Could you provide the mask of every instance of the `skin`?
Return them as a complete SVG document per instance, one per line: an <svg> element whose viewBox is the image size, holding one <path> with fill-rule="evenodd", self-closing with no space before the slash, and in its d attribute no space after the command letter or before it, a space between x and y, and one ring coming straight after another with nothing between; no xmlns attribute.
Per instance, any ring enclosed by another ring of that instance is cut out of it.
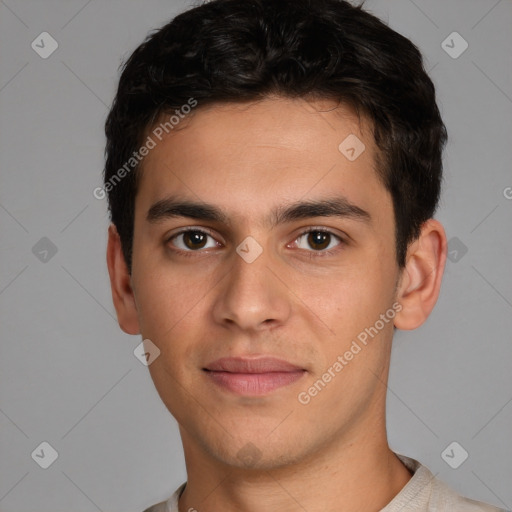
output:
<svg viewBox="0 0 512 512"><path fill-rule="evenodd" d="M340 511L378 511L390 502L412 476L390 449L386 437L385 403L393 328L414 329L425 321L437 300L446 257L446 235L440 223L432 219L424 224L419 238L409 246L406 268L400 270L396 261L392 198L375 172L376 149L369 122L363 117L359 120L348 107L327 101L270 97L260 102L199 107L145 157L141 183L136 198L132 275L128 273L115 227L109 227L107 260L118 321L123 331L150 339L162 352L148 368L160 397L179 423L188 474L187 486L178 503L182 512L194 508L201 512L271 510L321 512ZM202 369L218 357L275 355L307 370L300 380L262 397L237 396L214 385ZM368 213L370 218L316 216L273 225L268 221L271 210L300 201L324 200L342 196ZM312 386L364 330L376 322L397 301L402 309L307 405L298 402L298 394ZM178 217L149 222L146 217L153 203L171 195L216 206L226 215L226 222ZM209 231L206 248L188 249L184 235L168 239L185 226ZM351 162L337 148L350 133L365 143L365 152ZM235 249L249 235L263 248L259 258L248 264ZM326 249L308 243L308 229L323 228L333 232ZM250 454L243 461L239 456L240 449Z"/></svg>

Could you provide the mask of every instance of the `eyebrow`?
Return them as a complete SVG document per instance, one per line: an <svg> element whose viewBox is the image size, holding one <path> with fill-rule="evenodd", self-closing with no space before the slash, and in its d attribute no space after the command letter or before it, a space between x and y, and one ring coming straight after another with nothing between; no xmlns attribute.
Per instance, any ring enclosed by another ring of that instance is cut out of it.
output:
<svg viewBox="0 0 512 512"><path fill-rule="evenodd" d="M288 222L315 217L333 217L344 218L371 223L371 216L367 211L352 203L346 198L342 196L331 198L304 201L300 201L284 206L280 206L271 212L267 222L271 227ZM211 204L181 199L171 196L155 202L149 209L146 218L149 223L157 223L167 219L183 217L206 221L211 221L230 225L229 217L219 208Z"/></svg>

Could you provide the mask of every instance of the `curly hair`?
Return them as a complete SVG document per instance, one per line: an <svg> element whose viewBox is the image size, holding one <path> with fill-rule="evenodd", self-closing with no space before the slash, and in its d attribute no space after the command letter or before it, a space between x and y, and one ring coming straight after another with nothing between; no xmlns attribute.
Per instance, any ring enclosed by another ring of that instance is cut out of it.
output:
<svg viewBox="0 0 512 512"><path fill-rule="evenodd" d="M257 101L273 95L289 98L314 97L344 102L370 119L379 156L376 171L392 198L395 220L396 258L399 266L404 267L408 244L418 237L422 224L434 215L439 200L442 176L442 152L448 136L436 102L435 87L425 71L421 54L413 43L358 6L342 0L212 0L182 13L154 32L136 49L123 66L116 95L105 124L106 139L104 179L106 185L142 144L145 135L159 117L179 109L194 97L199 107L217 103ZM124 258L131 274L135 200L140 174L139 164L115 185L107 187L110 217L120 236Z"/></svg>

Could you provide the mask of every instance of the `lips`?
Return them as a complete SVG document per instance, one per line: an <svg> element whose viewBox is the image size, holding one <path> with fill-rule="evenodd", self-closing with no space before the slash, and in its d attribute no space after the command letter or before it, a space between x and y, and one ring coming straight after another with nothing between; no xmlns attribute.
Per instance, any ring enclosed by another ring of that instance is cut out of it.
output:
<svg viewBox="0 0 512 512"><path fill-rule="evenodd" d="M295 382L304 376L306 370L284 360L272 357L252 358L234 357L236 358L221 358L207 365L204 369L207 377L222 389L240 395L249 395L257 396L264 395Z"/></svg>
<svg viewBox="0 0 512 512"><path fill-rule="evenodd" d="M242 373L253 374L275 372L291 372L303 369L284 360L272 357L267 357L255 359L237 357L235 358L222 358L213 362L206 366L206 369L212 371L221 371L235 373Z"/></svg>

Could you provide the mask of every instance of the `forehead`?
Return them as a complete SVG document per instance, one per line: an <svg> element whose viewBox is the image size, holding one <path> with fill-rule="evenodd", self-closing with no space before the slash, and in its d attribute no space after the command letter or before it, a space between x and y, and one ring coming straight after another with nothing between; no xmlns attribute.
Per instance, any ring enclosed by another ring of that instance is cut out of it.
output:
<svg viewBox="0 0 512 512"><path fill-rule="evenodd" d="M191 198L248 209L267 200L272 193L286 199L295 200L335 191L345 195L355 201L368 201L368 195L387 195L375 169L377 157L371 124L364 116L358 117L349 106L328 100L287 99L274 97L251 103L232 103L197 106L191 115L183 117L178 126L159 140L149 131L156 144L143 161L137 201L146 211L150 204L171 193Z"/></svg>

